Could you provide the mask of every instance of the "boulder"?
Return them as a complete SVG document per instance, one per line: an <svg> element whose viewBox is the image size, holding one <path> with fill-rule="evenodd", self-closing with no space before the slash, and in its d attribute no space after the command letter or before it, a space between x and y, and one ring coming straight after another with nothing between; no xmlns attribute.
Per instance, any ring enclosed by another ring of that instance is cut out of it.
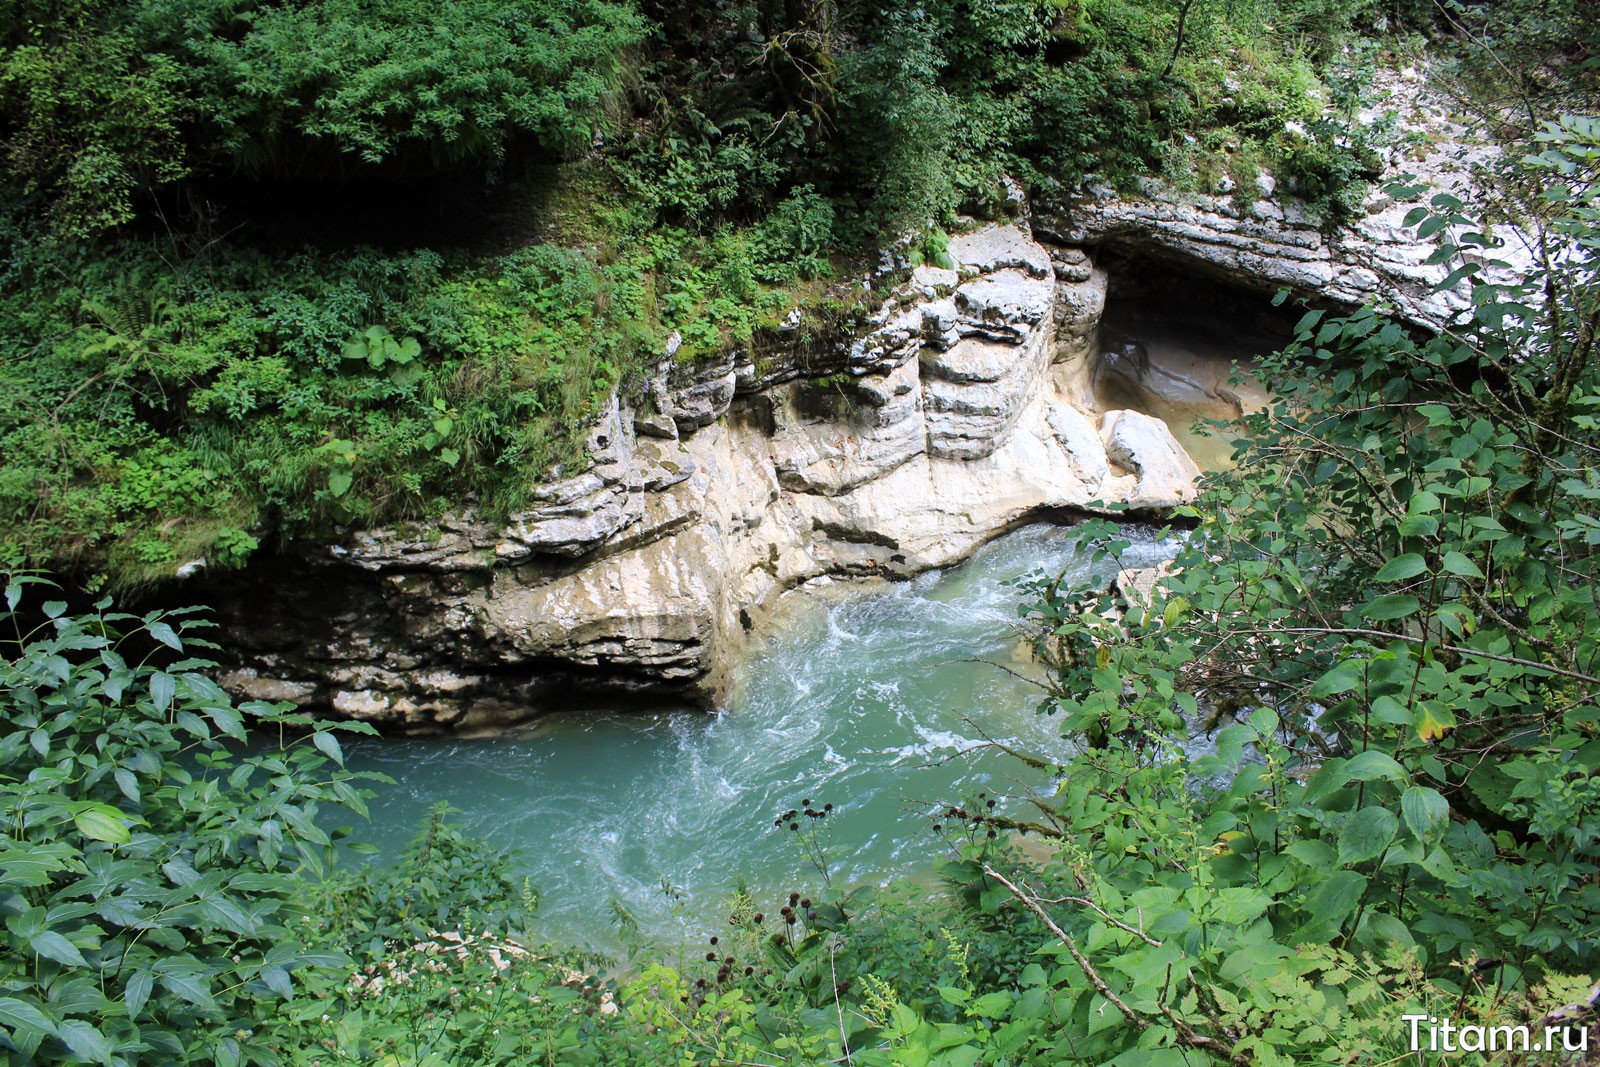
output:
<svg viewBox="0 0 1600 1067"><path fill-rule="evenodd" d="M1166 509L1192 502L1201 472L1193 460L1172 435L1166 423L1161 419L1132 410L1117 410L1105 413L1102 432L1109 461L1137 475L1137 486L1126 502L1135 509Z"/></svg>

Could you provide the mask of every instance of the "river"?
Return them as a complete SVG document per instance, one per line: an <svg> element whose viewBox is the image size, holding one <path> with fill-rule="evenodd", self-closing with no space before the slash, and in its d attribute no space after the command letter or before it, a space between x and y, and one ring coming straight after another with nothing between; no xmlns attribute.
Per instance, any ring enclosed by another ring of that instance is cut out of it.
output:
<svg viewBox="0 0 1600 1067"><path fill-rule="evenodd" d="M627 909L651 939L673 942L713 925L736 885L747 884L760 903L820 884L789 831L773 826L774 815L805 802L835 805L822 834L835 886L925 878L939 847L925 814L933 804L987 793L1019 795L1041 785L1036 774L993 748L968 752L986 736L1051 759L1067 754L1055 720L1036 711L1042 697L1017 631L1018 577L1038 570L1109 578L1116 568L1075 557L1063 529L1038 524L1001 537L958 567L899 583L821 583L790 593L736 672L727 707L715 714L686 709L615 713L604 708L542 719L529 727L482 738L424 738L346 743L352 768L388 773L360 838L379 846L379 863L405 845L434 803L447 800L469 831L513 852L512 866L542 893L542 934L553 941L603 950L618 944L611 901ZM1129 527L1126 565L1150 565L1173 552L1148 529Z"/></svg>

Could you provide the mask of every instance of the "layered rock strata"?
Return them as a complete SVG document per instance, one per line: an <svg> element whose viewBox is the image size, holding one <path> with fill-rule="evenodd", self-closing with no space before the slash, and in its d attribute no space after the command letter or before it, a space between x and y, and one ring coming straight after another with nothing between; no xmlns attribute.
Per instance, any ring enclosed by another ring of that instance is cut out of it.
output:
<svg viewBox="0 0 1600 1067"><path fill-rule="evenodd" d="M922 267L884 303L868 331L839 350L832 374L774 383L744 357L694 371L664 362L646 412L612 403L589 436L588 467L539 488L536 506L503 525L486 524L469 510L425 527L361 531L273 575L258 575L224 598L248 635L223 683L246 697L289 700L400 729L450 728L506 722L565 704L635 692L714 703L731 657L783 591L822 574L905 576L958 561L1000 532L1037 517L1100 510L1114 501L1150 513L1192 498L1197 471L1162 421L1136 412L1095 412L1092 386L1107 279L1083 249L1041 246L1020 224L986 226L949 244L958 270Z"/></svg>
<svg viewBox="0 0 1600 1067"><path fill-rule="evenodd" d="M1400 316L1422 327L1437 328L1471 303L1468 286L1441 292L1436 288L1457 264L1434 261L1438 243L1404 224L1416 202L1397 201L1377 182L1353 217L1335 226L1293 196L1271 173L1262 172L1240 189L1224 174L1210 190L1183 193L1154 178L1143 179L1134 195L1091 180L1074 196L1034 218L1035 234L1048 241L1096 248L1121 247L1196 275L1267 292L1283 287L1333 304L1354 306L1370 302L1393 307ZM1484 184L1478 171L1497 162L1500 150L1482 135L1452 118L1452 102L1431 88L1425 70L1380 71L1380 98L1361 115L1364 122L1387 121L1395 126L1382 163L1388 176L1407 175L1430 194L1443 191L1470 203ZM1509 282L1524 276L1535 264L1526 235L1502 226L1503 245L1482 256L1468 250L1465 256L1484 266L1488 279Z"/></svg>

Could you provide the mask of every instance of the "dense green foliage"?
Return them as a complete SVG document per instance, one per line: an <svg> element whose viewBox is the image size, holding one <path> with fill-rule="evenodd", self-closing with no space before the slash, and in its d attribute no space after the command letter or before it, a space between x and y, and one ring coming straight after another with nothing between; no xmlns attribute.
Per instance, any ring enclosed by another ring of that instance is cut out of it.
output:
<svg viewBox="0 0 1600 1067"><path fill-rule="evenodd" d="M1247 190L1262 165L1332 210L1371 172L1375 128L1358 122L1371 64L1340 59L1349 32L1370 30L1371 9L1337 5L1001 0L968 5L761 3L718 5L547 0L502 4L115 2L29 2L0 16L0 173L9 205L0 223L0 549L122 589L158 582L192 559L234 567L271 539L436 515L467 504L501 516L523 505L533 484L580 455L584 427L616 388L637 396L675 329L682 362L745 346L797 308L813 334L835 329L871 298L856 282L883 246L922 231L913 255L935 247L958 211L998 211L1004 173L1043 196L1066 195L1089 172L1119 184L1151 172L1196 189L1229 178ZM443 247L409 235L412 215L454 210L465 194L415 180L475 174L500 204L492 230L466 228ZM282 228L271 213L321 215L381 180L396 208L322 248L295 248L316 225Z"/></svg>
<svg viewBox="0 0 1600 1067"><path fill-rule="evenodd" d="M6 117L5 168L12 180L47 203L59 229L90 233L133 218L138 195L202 168L229 167L256 173L332 178L365 165L397 169L477 164L501 158L512 135L526 136L551 153L587 145L604 101L617 90L621 51L639 40L643 24L627 6L582 0L364 4L343 0L282 4L176 0L135 6L103 0L22 0L0 15L0 105Z"/></svg>
<svg viewBox="0 0 1600 1067"><path fill-rule="evenodd" d="M132 1063L176 1058L235 1064L257 1058L262 1045L253 1036L311 968L347 965L348 957L307 944L303 875L323 872L334 845L318 816L331 805L366 813L352 774L340 770L335 727L259 703L235 707L205 671L203 625L181 612L137 617L108 611L104 601L91 616L68 616L62 601L33 604L47 619L25 634L18 612L32 578L9 575L0 623L12 630L0 668L0 892L6 947L0 963L0 1021L20 1062ZM274 740L242 755L247 726Z"/></svg>

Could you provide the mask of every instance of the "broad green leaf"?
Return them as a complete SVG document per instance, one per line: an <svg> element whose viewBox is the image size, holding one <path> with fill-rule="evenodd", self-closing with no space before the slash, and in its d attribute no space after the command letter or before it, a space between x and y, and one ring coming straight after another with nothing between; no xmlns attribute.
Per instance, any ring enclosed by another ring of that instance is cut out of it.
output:
<svg viewBox="0 0 1600 1067"><path fill-rule="evenodd" d="M215 1001L210 991L210 983L199 974L187 972L174 973L169 972L158 975L160 983L171 992L185 1001L209 1010L215 1006Z"/></svg>
<svg viewBox="0 0 1600 1067"><path fill-rule="evenodd" d="M124 991L125 1002L130 1018L135 1018L147 1002L153 989L153 976L146 970L141 969L134 972L125 984Z"/></svg>
<svg viewBox="0 0 1600 1067"><path fill-rule="evenodd" d="M1403 536L1412 536L1431 537L1437 533L1440 525L1438 517L1431 515L1408 515L1402 519L1398 526L1398 532Z"/></svg>
<svg viewBox="0 0 1600 1067"><path fill-rule="evenodd" d="M1336 853L1332 846L1319 839L1303 839L1292 844L1285 850L1288 854L1315 869L1323 870L1333 867L1336 861Z"/></svg>
<svg viewBox="0 0 1600 1067"><path fill-rule="evenodd" d="M150 635L163 644L177 651L183 651L183 646L181 640L171 626L165 622L159 621L150 624L147 628Z"/></svg>
<svg viewBox="0 0 1600 1067"><path fill-rule="evenodd" d="M108 812L96 809L79 812L74 818L74 823L83 834L95 840L116 844L125 844L131 840L130 831L122 822Z"/></svg>
<svg viewBox="0 0 1600 1067"><path fill-rule="evenodd" d="M34 887L48 884L55 872L74 867L82 868L77 861L77 851L63 843L58 842L47 845L36 845L30 848L0 851L0 883L21 887Z"/></svg>
<svg viewBox="0 0 1600 1067"><path fill-rule="evenodd" d="M293 987L288 973L283 967L275 965L269 965L262 968L259 975L264 984L275 993L287 1001L293 999Z"/></svg>
<svg viewBox="0 0 1600 1067"><path fill-rule="evenodd" d="M1221 888L1213 896L1212 903L1216 920L1227 924L1242 925L1252 922L1266 911L1273 901L1267 894L1253 887L1234 886Z"/></svg>
<svg viewBox="0 0 1600 1067"><path fill-rule="evenodd" d="M1353 658L1341 661L1317 680L1312 689L1312 696L1320 698L1332 696L1352 690L1364 683L1367 661Z"/></svg>
<svg viewBox="0 0 1600 1067"><path fill-rule="evenodd" d="M1380 597L1366 605L1362 610L1362 614L1367 618L1374 621L1388 621L1403 618L1416 613L1420 608L1420 602L1416 596L1409 594L1389 594Z"/></svg>
<svg viewBox="0 0 1600 1067"><path fill-rule="evenodd" d="M64 936L54 931L45 931L30 938L28 944L33 951L41 956L72 967L86 967L87 963L78 948L70 943Z"/></svg>
<svg viewBox="0 0 1600 1067"><path fill-rule="evenodd" d="M1406 781L1407 775L1403 767L1390 755L1374 749L1368 749L1349 759L1343 771L1346 780L1366 782L1381 778L1397 782Z"/></svg>
<svg viewBox="0 0 1600 1067"><path fill-rule="evenodd" d="M109 1065L112 1061L112 1047L101 1031L89 1023L78 1019L71 1019L62 1022L58 1030L58 1036L77 1057L91 1062Z"/></svg>
<svg viewBox="0 0 1600 1067"><path fill-rule="evenodd" d="M1441 562L1442 569L1458 576L1481 579L1485 577L1484 572L1469 558L1460 552L1451 550L1445 553Z"/></svg>
<svg viewBox="0 0 1600 1067"><path fill-rule="evenodd" d="M150 677L150 688L152 700L157 711L164 712L171 706L176 690L176 681L173 676L164 672L157 672Z"/></svg>
<svg viewBox="0 0 1600 1067"><path fill-rule="evenodd" d="M1338 863L1346 865L1364 862L1380 855L1394 839L1398 829L1398 818L1386 809L1376 806L1366 806L1354 813L1340 831L1338 842Z"/></svg>
<svg viewBox="0 0 1600 1067"><path fill-rule="evenodd" d="M1334 872L1315 886L1306 897L1305 908L1312 921L1307 925L1338 927L1355 909L1367 887L1367 878L1354 871L1341 870Z"/></svg>
<svg viewBox="0 0 1600 1067"><path fill-rule="evenodd" d="M332 470L329 475L329 492L336 498L341 497L349 491L353 483L353 473L347 468L340 467Z"/></svg>
<svg viewBox="0 0 1600 1067"><path fill-rule="evenodd" d="M1409 829L1420 840L1429 840L1444 829L1449 817L1449 803L1436 789L1420 786L1412 786L1402 795L1401 806L1402 815Z"/></svg>
<svg viewBox="0 0 1600 1067"><path fill-rule="evenodd" d="M1375 581L1385 583L1410 579L1426 571L1426 563L1421 554L1412 552L1404 554L1389 560L1381 567L1374 577Z"/></svg>
<svg viewBox="0 0 1600 1067"><path fill-rule="evenodd" d="M319 730L313 734L313 742L316 747L342 767L344 760L341 747L336 737L328 730Z"/></svg>
<svg viewBox="0 0 1600 1067"><path fill-rule="evenodd" d="M1012 1003L1012 997L1009 991L1002 990L987 993L975 999L967 1009L967 1015L991 1019L1002 1018L1009 1010Z"/></svg>
<svg viewBox="0 0 1600 1067"><path fill-rule="evenodd" d="M54 1035L58 1031L55 1022L40 1009L26 1002L13 997L0 997L0 1023L14 1031L25 1029L31 1029L47 1035Z"/></svg>

